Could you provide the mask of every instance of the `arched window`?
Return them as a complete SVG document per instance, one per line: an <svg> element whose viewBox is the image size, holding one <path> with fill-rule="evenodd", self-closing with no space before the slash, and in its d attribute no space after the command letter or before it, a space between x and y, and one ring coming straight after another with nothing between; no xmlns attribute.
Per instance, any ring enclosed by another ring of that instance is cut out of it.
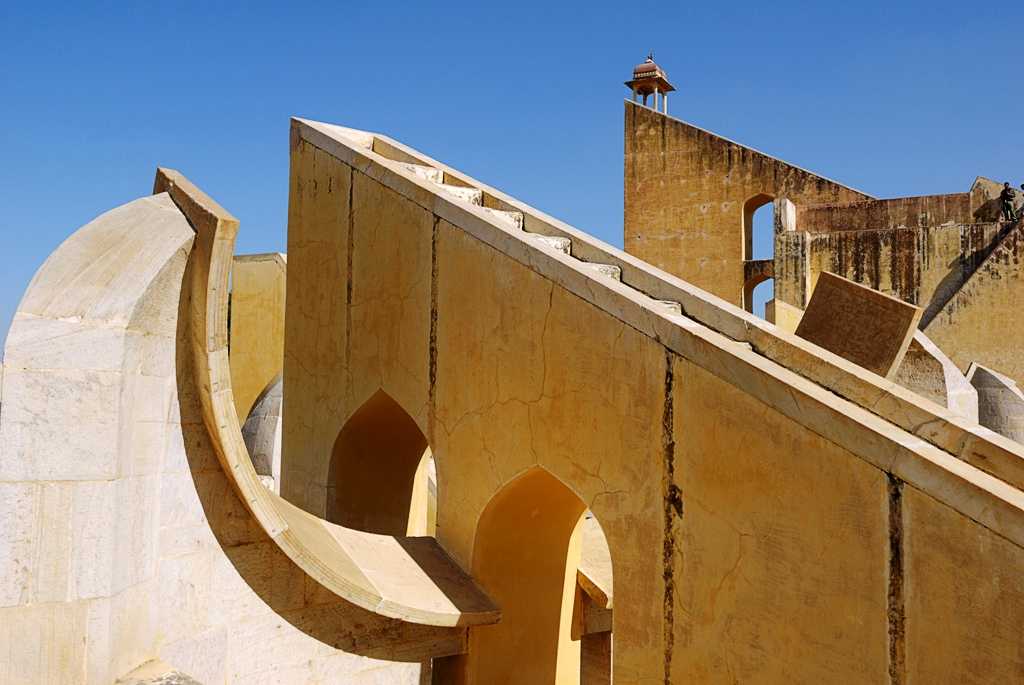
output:
<svg viewBox="0 0 1024 685"><path fill-rule="evenodd" d="M744 205L744 259L746 263L745 276L743 287L743 301L745 309L763 317L766 303L773 298L773 288L772 277L765 267L758 268L754 263L774 259L774 198L767 194L758 194L748 200Z"/></svg>
<svg viewBox="0 0 1024 685"><path fill-rule="evenodd" d="M340 432L333 447L328 478L327 520L344 526L368 532L392 535L424 535L433 533L431 498L433 462L426 438L415 422L389 395L380 389L354 413Z"/></svg>
<svg viewBox="0 0 1024 685"><path fill-rule="evenodd" d="M753 289L751 295L751 299L752 313L762 318L769 318L766 311L766 306L774 298L774 278L768 278L757 284Z"/></svg>
<svg viewBox="0 0 1024 685"><path fill-rule="evenodd" d="M487 505L477 528L473 562L473 575L503 610L500 624L473 629L468 657L469 682L506 682L508 665L515 664L516 682L545 683L579 682L581 671L611 673L610 600L607 617L598 616L587 627L584 602L581 569L590 574L599 586L601 571L587 571L582 562L595 550L583 550L583 544L604 546L603 553L608 560L605 583L610 585L610 560L603 534L579 497L546 470L534 467L502 488ZM600 638L592 637L598 632L609 633ZM593 625L605 617L605 625Z"/></svg>

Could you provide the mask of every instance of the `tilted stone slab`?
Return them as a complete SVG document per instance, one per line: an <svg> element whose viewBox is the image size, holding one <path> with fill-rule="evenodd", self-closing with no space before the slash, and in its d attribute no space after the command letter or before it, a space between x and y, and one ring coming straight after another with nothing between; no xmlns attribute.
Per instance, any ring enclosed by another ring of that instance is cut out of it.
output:
<svg viewBox="0 0 1024 685"><path fill-rule="evenodd" d="M883 377L890 377L895 373L909 346L922 313L921 309L895 298L827 272L822 272L795 334Z"/></svg>

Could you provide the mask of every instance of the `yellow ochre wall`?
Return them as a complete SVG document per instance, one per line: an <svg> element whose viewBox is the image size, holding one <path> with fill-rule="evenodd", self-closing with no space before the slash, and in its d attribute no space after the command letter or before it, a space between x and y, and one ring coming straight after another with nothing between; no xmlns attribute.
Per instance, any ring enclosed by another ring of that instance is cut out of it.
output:
<svg viewBox="0 0 1024 685"><path fill-rule="evenodd" d="M245 421L255 401L273 379L281 373L283 361L285 317L286 255L279 253L236 255L232 269L230 340L229 355L236 410L241 424Z"/></svg>
<svg viewBox="0 0 1024 685"><path fill-rule="evenodd" d="M760 205L770 198L788 198L796 204L861 200L869 196L640 105L627 101L625 105L624 250L736 305L742 305L745 250L744 207L749 201Z"/></svg>
<svg viewBox="0 0 1024 685"><path fill-rule="evenodd" d="M523 562L515 546L479 537L487 508L529 471L541 469L592 510L607 536L614 572L614 659L615 682L884 683L891 671L918 673L935 647L920 636L948 614L944 603L922 600L915 591L947 582L919 559L917 497L928 498L779 411L793 397L763 393L759 400L724 379L734 375L703 368L434 212L434 193L412 184L407 196L374 181L375 166L356 170L293 133L282 492L292 502L322 516L327 509L330 450L346 421L379 389L410 415L425 436L438 466L437 539L462 567L504 600L509 624L559 614L547 594L500 578L502 553ZM435 665L435 682L535 683L538 669L557 672L556 654L514 654L487 647L501 626L470 628L468 655ZM977 579L1019 567L1016 545L996 556L986 552L998 537L975 522L940 504ZM983 611L972 612L974 642L1024 630L1024 601L1012 581L991 601L1000 601L1000 627L987 626ZM1016 643L999 638L985 654L985 672L1006 682L1024 677ZM945 682L958 682L971 666L947 658ZM546 548L538 536L510 529L535 554ZM524 527L532 509L519 500Z"/></svg>
<svg viewBox="0 0 1024 685"><path fill-rule="evenodd" d="M1021 240L1021 223L1019 222L977 270L928 324L924 331L963 371L974 361L1013 378L1019 383L1024 383L1024 302L1024 270L1021 265L1024 258L1024 245Z"/></svg>

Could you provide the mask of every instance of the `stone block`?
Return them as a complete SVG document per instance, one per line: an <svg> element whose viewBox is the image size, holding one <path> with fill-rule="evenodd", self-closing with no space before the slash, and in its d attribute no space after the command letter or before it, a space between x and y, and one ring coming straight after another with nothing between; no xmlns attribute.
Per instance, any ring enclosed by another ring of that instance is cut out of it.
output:
<svg viewBox="0 0 1024 685"><path fill-rule="evenodd" d="M921 331L917 330L897 371L894 380L899 384L975 423L978 423L978 392L961 372L950 358L946 355Z"/></svg>
<svg viewBox="0 0 1024 685"><path fill-rule="evenodd" d="M120 374L116 372L84 370L24 370L6 367L3 380L3 411L0 415L0 480L13 481L40 480L103 480L116 477L118 470L118 417Z"/></svg>
<svg viewBox="0 0 1024 685"><path fill-rule="evenodd" d="M4 351L5 365L15 368L30 369L120 371L126 344L125 330L119 328L99 326L94 323L45 318L19 313L7 339Z"/></svg>
<svg viewBox="0 0 1024 685"><path fill-rule="evenodd" d="M76 599L100 597L108 597L115 592L112 576L115 563L117 543L116 526L119 515L116 481L91 481L77 484L72 494L72 506L71 517L73 533L69 579L69 596Z"/></svg>
<svg viewBox="0 0 1024 685"><path fill-rule="evenodd" d="M223 683L228 682L226 669L228 652L227 627L222 626L200 632L196 631L179 640L163 645L160 650L160 658L183 673L187 673L194 679L202 684Z"/></svg>
<svg viewBox="0 0 1024 685"><path fill-rule="evenodd" d="M86 642L83 638L86 633L88 602L38 604L0 609L0 656L0 683L19 685L81 683L86 665Z"/></svg>
<svg viewBox="0 0 1024 685"><path fill-rule="evenodd" d="M123 364L125 372L148 376L171 377L175 376L175 357L176 341L174 337L164 335L144 333L136 330L129 330L126 334L125 354Z"/></svg>
<svg viewBox="0 0 1024 685"><path fill-rule="evenodd" d="M978 394L978 420L980 424L1016 442L1024 443L1024 394L1013 379L973 362L967 373L967 378Z"/></svg>
<svg viewBox="0 0 1024 685"><path fill-rule="evenodd" d="M16 606L30 601L36 566L36 550L38 531L37 521L41 504L38 484L29 482L0 483L0 519L3 523L3 533L0 537L0 607Z"/></svg>
<svg viewBox="0 0 1024 685"><path fill-rule="evenodd" d="M157 565L157 548L159 517L159 510L155 504L158 500L160 484L156 476L136 476L116 481L115 491L117 514L114 527L115 545L112 579L114 593L155 577Z"/></svg>
<svg viewBox="0 0 1024 685"><path fill-rule="evenodd" d="M211 600L212 568L212 555L206 552L169 559L161 559L159 565L159 580L157 585L158 627L157 635L160 642L169 643L186 641L207 629L210 624L206 614ZM179 665L172 657L169 662Z"/></svg>
<svg viewBox="0 0 1024 685"><path fill-rule="evenodd" d="M895 298L824 271L819 277L807 307L796 330L796 335L883 377L889 377L894 374L905 353L922 314L921 309Z"/></svg>

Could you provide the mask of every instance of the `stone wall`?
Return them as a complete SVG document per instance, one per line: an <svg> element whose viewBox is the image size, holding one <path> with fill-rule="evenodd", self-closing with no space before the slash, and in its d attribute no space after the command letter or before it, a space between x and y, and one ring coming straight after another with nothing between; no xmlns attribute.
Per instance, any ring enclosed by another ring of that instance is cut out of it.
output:
<svg viewBox="0 0 1024 685"><path fill-rule="evenodd" d="M161 622L161 574L168 551L160 542L160 505L165 479L165 450L174 437L168 424L174 392L175 313L192 232L167 195L140 199L102 215L66 240L37 272L17 310L5 347L0 443L0 604L0 683L107 683L153 656L155 645L168 626Z"/></svg>
<svg viewBox="0 0 1024 685"><path fill-rule="evenodd" d="M285 483L296 502L313 510L324 508L331 441L372 393L383 390L417 422L432 447L438 467L438 540L463 568L472 569L503 610L502 624L470 628L469 652L440 666L449 682L492 682L495 671L539 683L554 665L521 657L558 618L557 599L547 604L537 584L526 591L494 572L494 554L508 554L506 569L548 563L549 575L562 574L565 554L552 556L530 517L567 491L593 512L608 538L615 578L613 670L617 682L906 682L927 678L932 645L928 630L971 591L967 585L951 584L946 570L929 578L922 507L942 506L977 580L1018 565L1019 541L989 557L989 543L1001 538L976 505L1018 522L1020 492L807 379L832 359L809 345L799 349L813 360L797 374L686 316L665 316L637 287L667 280L609 249L601 257L624 264L622 282L596 275L578 256L599 257L594 243L573 232L570 256L541 249L522 231L500 226L480 210L448 198L393 159L333 137L328 126L297 123L293 140L289 304L285 376L286 420ZM1013 582L986 587L985 609L1000 601L1000 625L984 625L983 610L970 613L972 636L955 645L990 644L983 660L947 664L946 678L1013 680L1024 676L1019 649L1001 636L1024 628L1024 601ZM552 497L523 508L513 545L488 537L491 513L539 470ZM735 311L693 289L682 310L724 322ZM776 351L795 342L746 316L736 326L764 334L754 348ZM885 386L867 404L880 413L893 402L898 389ZM541 230L545 220L520 205L528 226ZM934 605L916 591L926 586L945 594Z"/></svg>
<svg viewBox="0 0 1024 685"><path fill-rule="evenodd" d="M776 234L775 298L803 309L818 273L828 271L925 308L925 322L934 316L933 301L943 302L963 284L993 248L999 238L1000 224L958 224L958 225L822 232L785 231Z"/></svg>
<svg viewBox="0 0 1024 685"><path fill-rule="evenodd" d="M742 304L744 281L744 260L752 257L748 242L750 234L749 220L755 208L775 198L785 197L799 204L866 200L869 196L679 120L627 101L625 105L625 197L624 242L626 251L734 304Z"/></svg>
<svg viewBox="0 0 1024 685"><path fill-rule="evenodd" d="M935 195L863 201L839 204L797 204L796 230L814 233L936 227L952 224L973 224L970 192L957 194Z"/></svg>
<svg viewBox="0 0 1024 685"><path fill-rule="evenodd" d="M289 568L288 560L249 519L204 437L187 360L180 355L179 299L194 232L165 192L114 209L78 231L47 260L28 288L6 341L0 420L0 666L0 684L17 685L44 683L107 685L140 665L159 659L204 685L337 682L371 684L419 682L419 663L394 663L347 653L326 643L352 638L337 626L315 639L316 612L335 614L337 599ZM361 652L373 640L359 634ZM292 609L277 614L267 603Z"/></svg>
<svg viewBox="0 0 1024 685"><path fill-rule="evenodd" d="M1024 293L1024 243L1021 239L1022 222L1018 221L960 289L944 303L922 327L928 336L965 371L972 362L979 363L1008 376L1020 383L1024 383Z"/></svg>
<svg viewBox="0 0 1024 685"><path fill-rule="evenodd" d="M231 314L230 323L230 358L233 390L240 422L244 422L257 398L282 371L283 362L286 272L287 264L286 255L279 253L236 255L232 270Z"/></svg>

